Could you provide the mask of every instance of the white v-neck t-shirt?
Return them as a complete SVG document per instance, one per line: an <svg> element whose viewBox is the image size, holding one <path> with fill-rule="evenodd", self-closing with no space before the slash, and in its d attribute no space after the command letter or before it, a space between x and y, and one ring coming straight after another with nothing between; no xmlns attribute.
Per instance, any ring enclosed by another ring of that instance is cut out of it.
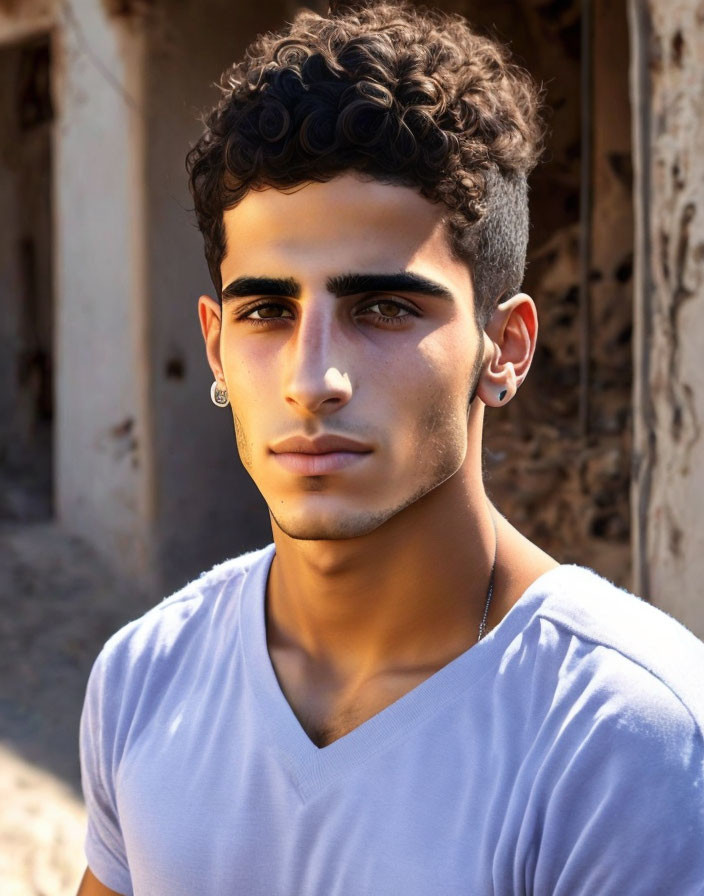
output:
<svg viewBox="0 0 704 896"><path fill-rule="evenodd" d="M319 749L306 735L280 689L266 645L265 591L274 545L217 566L115 634L103 648L90 675L81 723L81 762L88 817L86 851L89 868L109 889L140 896L587 896L692 896L704 894L704 645L670 617L580 566L561 566L540 577L486 637L401 698L335 742Z"/></svg>

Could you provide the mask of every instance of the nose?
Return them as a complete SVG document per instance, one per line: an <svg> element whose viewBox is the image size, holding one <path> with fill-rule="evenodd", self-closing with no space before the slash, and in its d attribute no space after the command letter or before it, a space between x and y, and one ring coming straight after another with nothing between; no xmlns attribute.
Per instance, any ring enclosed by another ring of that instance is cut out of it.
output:
<svg viewBox="0 0 704 896"><path fill-rule="evenodd" d="M332 413L344 406L351 398L352 388L350 377L342 360L343 354L339 324L335 321L334 309L330 309L331 297L326 295L321 303L316 303L311 299L300 313L295 335L286 348L291 352L286 369L285 396L287 403L310 415L318 415Z"/></svg>

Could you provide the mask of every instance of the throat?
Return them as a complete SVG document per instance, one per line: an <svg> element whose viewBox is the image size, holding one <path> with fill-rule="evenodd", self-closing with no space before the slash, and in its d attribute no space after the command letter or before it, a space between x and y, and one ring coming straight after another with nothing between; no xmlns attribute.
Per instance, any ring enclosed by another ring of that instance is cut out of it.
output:
<svg viewBox="0 0 704 896"><path fill-rule="evenodd" d="M282 692L308 738L318 747L322 748L342 738L400 699L437 671L436 667L424 667L398 673L388 673L376 677L362 686L357 686L352 692L322 675L319 670L313 672L308 664L293 651L285 649L275 649L270 652L273 667Z"/></svg>

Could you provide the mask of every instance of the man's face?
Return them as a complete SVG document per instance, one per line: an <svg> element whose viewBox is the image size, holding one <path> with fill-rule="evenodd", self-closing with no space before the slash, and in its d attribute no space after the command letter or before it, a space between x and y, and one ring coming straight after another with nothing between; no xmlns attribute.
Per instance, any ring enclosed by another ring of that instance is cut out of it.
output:
<svg viewBox="0 0 704 896"><path fill-rule="evenodd" d="M324 184L312 183L287 194L273 189L250 192L238 206L224 214L227 248L221 268L224 293L218 358L231 401L240 458L264 497L276 523L290 537L302 539L339 539L367 534L453 476L466 458L469 402L476 380L484 342L475 322L471 281L466 265L452 258L442 218L446 211L409 188L379 184L348 173ZM297 445L309 451L300 453L281 443L293 436L311 440L329 435L349 438L356 446ZM310 450L324 451L310 458Z"/></svg>

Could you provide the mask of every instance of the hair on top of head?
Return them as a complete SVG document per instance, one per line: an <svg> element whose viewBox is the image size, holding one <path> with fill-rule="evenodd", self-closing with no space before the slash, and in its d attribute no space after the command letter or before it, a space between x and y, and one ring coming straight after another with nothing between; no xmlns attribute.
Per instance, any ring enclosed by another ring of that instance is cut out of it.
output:
<svg viewBox="0 0 704 896"><path fill-rule="evenodd" d="M324 182L350 170L385 183L413 187L431 201L443 203L448 210L447 227L453 253L469 265L473 279L477 319L482 327L501 298L518 291L523 277L528 233L527 175L538 160L542 138L538 90L526 72L511 62L507 48L473 32L464 17L406 3L383 0L356 5L334 4L327 16L303 9L282 30L259 35L220 79L221 100L204 118L205 131L187 155L189 181L210 273L219 297L222 287L220 268L226 249L223 212L237 205L252 188L268 187L284 189L312 181Z"/></svg>

